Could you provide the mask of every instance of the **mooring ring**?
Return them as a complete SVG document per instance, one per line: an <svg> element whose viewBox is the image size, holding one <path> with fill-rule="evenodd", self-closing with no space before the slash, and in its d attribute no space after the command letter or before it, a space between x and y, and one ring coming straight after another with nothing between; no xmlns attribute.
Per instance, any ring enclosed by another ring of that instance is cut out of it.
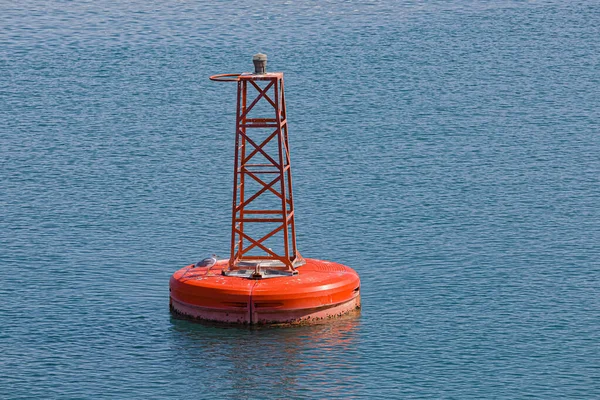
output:
<svg viewBox="0 0 600 400"><path fill-rule="evenodd" d="M232 73L234 74L221 74L210 76L209 79L214 81L221 82L232 82L240 80L238 79L241 74L237 73Z"/></svg>

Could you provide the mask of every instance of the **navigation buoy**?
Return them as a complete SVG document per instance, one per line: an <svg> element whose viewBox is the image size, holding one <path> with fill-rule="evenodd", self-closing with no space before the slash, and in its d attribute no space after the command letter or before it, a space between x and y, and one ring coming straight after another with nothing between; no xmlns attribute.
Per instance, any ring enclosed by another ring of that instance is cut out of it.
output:
<svg viewBox="0 0 600 400"><path fill-rule="evenodd" d="M283 73L267 73L266 68L267 56L259 53L253 57L255 73L213 75L210 79L216 81L237 81L237 103L230 259L220 261L215 255L185 267L174 273L170 281L170 306L173 313L200 320L249 324L292 324L313 322L336 317L360 310L360 278L352 268L334 262L303 258L296 248L295 213L292 192L292 178L287 119L284 94Z"/></svg>

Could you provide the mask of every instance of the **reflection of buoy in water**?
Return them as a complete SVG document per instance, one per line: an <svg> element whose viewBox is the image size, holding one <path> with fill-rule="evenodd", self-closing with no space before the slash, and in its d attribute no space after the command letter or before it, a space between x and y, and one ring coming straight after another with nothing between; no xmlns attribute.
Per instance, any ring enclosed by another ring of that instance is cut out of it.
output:
<svg viewBox="0 0 600 400"><path fill-rule="evenodd" d="M310 322L339 316L360 309L360 280L358 274L349 267L333 262L302 258L296 247L296 240L290 153L282 73L266 73L266 55L258 54L254 56L255 73L214 75L210 79L220 81L236 81L238 85L235 150L234 190L232 212L231 256L229 260L220 260L214 255L199 262L185 267L174 273L170 281L170 305L173 313L203 320L253 324ZM248 97L251 91L256 97Z"/></svg>

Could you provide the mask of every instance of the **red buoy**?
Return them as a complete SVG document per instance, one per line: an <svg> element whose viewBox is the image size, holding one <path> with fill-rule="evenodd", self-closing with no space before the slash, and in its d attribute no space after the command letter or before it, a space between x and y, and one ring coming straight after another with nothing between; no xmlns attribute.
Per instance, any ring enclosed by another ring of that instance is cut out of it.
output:
<svg viewBox="0 0 600 400"><path fill-rule="evenodd" d="M283 81L283 73L266 73L266 55L254 55L255 73L211 75L212 80L237 82L237 105L230 259L220 261L213 257L185 267L174 273L170 281L170 305L174 313L202 320L236 323L259 324L312 322L343 315L360 309L360 279L354 270L338 263L303 258L297 250L292 185L291 163Z"/></svg>
<svg viewBox="0 0 600 400"><path fill-rule="evenodd" d="M271 278L267 269L261 280L248 278L255 270L238 270L241 276L228 276L221 273L227 266L228 260L219 261L212 267L201 267L187 266L176 272L171 279L171 308L178 313L198 319L223 322L252 324L295 323L314 322L347 314L360 308L360 280L355 271L348 267L337 263L310 259L306 259L298 274L289 276L278 276L275 272Z"/></svg>

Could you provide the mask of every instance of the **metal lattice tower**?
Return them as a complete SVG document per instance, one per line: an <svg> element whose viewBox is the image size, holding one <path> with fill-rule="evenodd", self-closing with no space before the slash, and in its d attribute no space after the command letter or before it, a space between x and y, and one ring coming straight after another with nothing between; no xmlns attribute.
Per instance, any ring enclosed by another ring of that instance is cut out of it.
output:
<svg viewBox="0 0 600 400"><path fill-rule="evenodd" d="M297 250L292 189L292 176L284 88L283 73L266 73L266 56L259 54L254 57L255 74L245 73L237 77L237 106L232 215L231 252L229 267L233 271L249 264L255 265L257 273L260 265L270 268L281 268L291 272L304 261Z"/></svg>

